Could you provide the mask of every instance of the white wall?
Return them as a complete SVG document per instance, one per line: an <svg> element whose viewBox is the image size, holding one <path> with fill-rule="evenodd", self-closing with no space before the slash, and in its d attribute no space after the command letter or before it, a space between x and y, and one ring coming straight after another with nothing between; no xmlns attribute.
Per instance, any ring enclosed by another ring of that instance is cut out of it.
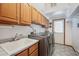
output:
<svg viewBox="0 0 79 59"><path fill-rule="evenodd" d="M12 26L8 25L10 26L6 25L0 25L0 42L6 41L9 40L13 40L9 38L13 38L15 35L17 33L25 35L27 38L28 34L31 34L29 33L33 31L33 29L31 29L33 28L36 29L36 32L40 33L38 32L43 32L44 30L45 29L38 25L34 25L34 24L30 26L15 26L17 25ZM31 26L33 27L31 28Z"/></svg>
<svg viewBox="0 0 79 59"><path fill-rule="evenodd" d="M77 27L77 25L79 22L79 18L73 18L72 21L72 44L75 49L79 52L79 27Z"/></svg>
<svg viewBox="0 0 79 59"><path fill-rule="evenodd" d="M37 33L46 31L45 30L45 28L41 27L43 26L32 24L31 26L36 32Z"/></svg>
<svg viewBox="0 0 79 59"><path fill-rule="evenodd" d="M0 42L7 41L8 40L12 40L9 38L13 38L14 37L16 33L22 34L27 36L32 30L29 26L12 26L14 27L10 26L0 25Z"/></svg>
<svg viewBox="0 0 79 59"><path fill-rule="evenodd" d="M72 45L71 33L71 29L72 23L69 21L65 21L65 44L68 45ZM67 19L65 20L69 20L71 19Z"/></svg>
<svg viewBox="0 0 79 59"><path fill-rule="evenodd" d="M79 28L77 24L79 23L79 17L75 17L77 18L72 18L70 22L66 22L66 34L65 32L66 38L65 36L66 40L67 41L65 41L67 45L72 45L75 49L76 50L79 52Z"/></svg>

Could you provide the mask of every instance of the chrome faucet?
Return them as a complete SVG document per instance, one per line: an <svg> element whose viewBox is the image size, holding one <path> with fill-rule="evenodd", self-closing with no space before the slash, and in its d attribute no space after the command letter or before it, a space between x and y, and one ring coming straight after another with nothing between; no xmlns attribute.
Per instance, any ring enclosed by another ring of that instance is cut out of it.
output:
<svg viewBox="0 0 79 59"><path fill-rule="evenodd" d="M21 34L16 33L14 38L13 41L19 40L23 35Z"/></svg>
<svg viewBox="0 0 79 59"><path fill-rule="evenodd" d="M14 38L14 42L16 40L18 33L16 33Z"/></svg>

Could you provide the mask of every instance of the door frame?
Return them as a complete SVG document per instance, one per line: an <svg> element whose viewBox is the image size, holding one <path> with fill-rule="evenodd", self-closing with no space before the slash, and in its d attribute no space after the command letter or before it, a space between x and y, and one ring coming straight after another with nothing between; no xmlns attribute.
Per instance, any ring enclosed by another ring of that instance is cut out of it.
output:
<svg viewBox="0 0 79 59"><path fill-rule="evenodd" d="M53 19L52 22L52 27L53 29L52 30L54 34L54 21L63 20L64 20L64 42L63 42L65 46L65 18L60 18L58 19Z"/></svg>

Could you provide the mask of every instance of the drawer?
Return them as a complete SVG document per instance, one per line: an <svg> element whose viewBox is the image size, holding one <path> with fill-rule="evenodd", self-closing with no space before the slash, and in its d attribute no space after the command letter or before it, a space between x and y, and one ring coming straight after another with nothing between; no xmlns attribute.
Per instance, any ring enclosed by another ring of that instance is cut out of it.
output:
<svg viewBox="0 0 79 59"><path fill-rule="evenodd" d="M37 49L38 49L38 43L37 43L33 45L29 48L29 54L30 54Z"/></svg>
<svg viewBox="0 0 79 59"><path fill-rule="evenodd" d="M31 54L29 55L32 56L38 56L38 49L36 50Z"/></svg>
<svg viewBox="0 0 79 59"><path fill-rule="evenodd" d="M28 49L25 50L17 54L16 56L28 56Z"/></svg>

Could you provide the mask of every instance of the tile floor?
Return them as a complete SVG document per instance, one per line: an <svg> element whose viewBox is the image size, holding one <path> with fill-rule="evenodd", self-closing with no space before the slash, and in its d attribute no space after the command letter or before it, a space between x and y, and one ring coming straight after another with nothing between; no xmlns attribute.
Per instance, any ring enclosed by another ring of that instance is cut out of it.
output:
<svg viewBox="0 0 79 59"><path fill-rule="evenodd" d="M55 44L54 51L52 56L79 56L79 54L72 49L71 47L59 44Z"/></svg>

